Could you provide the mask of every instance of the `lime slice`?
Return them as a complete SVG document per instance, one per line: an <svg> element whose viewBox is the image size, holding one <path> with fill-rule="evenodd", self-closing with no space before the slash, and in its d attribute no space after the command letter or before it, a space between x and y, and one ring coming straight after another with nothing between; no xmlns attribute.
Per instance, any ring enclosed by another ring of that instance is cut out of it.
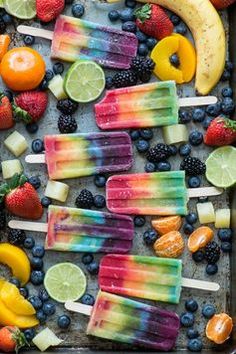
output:
<svg viewBox="0 0 236 354"><path fill-rule="evenodd" d="M52 298L57 301L63 303L67 301L75 301L79 299L85 293L86 287L86 278L82 270L77 266L71 263L59 263L49 269L46 274L44 280L44 285L47 291Z"/></svg>
<svg viewBox="0 0 236 354"><path fill-rule="evenodd" d="M100 66L94 62L85 60L81 60L73 64L69 70L65 78L64 84L64 88L68 96L73 100L77 102L86 103L96 100L100 96L103 91L105 87L105 76L104 72Z"/></svg>
<svg viewBox="0 0 236 354"><path fill-rule="evenodd" d="M34 0L4 0L5 10L10 14L20 19L33 19L36 15L36 1Z"/></svg>
<svg viewBox="0 0 236 354"><path fill-rule="evenodd" d="M0 0L0 8L4 8L4 0Z"/></svg>
<svg viewBox="0 0 236 354"><path fill-rule="evenodd" d="M236 183L236 148L229 146L225 146L216 149L211 153L206 162L206 176L209 182L211 182L214 186L226 188L231 186Z"/></svg>

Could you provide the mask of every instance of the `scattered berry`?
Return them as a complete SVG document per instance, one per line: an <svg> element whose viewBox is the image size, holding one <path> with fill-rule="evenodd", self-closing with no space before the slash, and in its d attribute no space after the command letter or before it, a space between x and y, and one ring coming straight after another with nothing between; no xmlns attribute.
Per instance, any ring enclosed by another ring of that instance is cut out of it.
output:
<svg viewBox="0 0 236 354"><path fill-rule="evenodd" d="M105 84L106 89L111 89L113 86L113 78L109 76L110 77L106 77L106 86Z"/></svg>
<svg viewBox="0 0 236 354"><path fill-rule="evenodd" d="M217 117L220 114L221 110L221 105L218 101L216 104L212 104L208 106L207 105L206 112L207 114L213 117Z"/></svg>
<svg viewBox="0 0 236 354"><path fill-rule="evenodd" d="M50 69L46 70L46 71L44 79L47 81L53 80L52 79L54 76L54 72L51 70Z"/></svg>
<svg viewBox="0 0 236 354"><path fill-rule="evenodd" d="M157 43L157 40L154 38L151 37L147 39L146 43L150 51L151 50L156 46Z"/></svg>
<svg viewBox="0 0 236 354"><path fill-rule="evenodd" d="M36 270L40 270L42 269L44 264L43 265L43 261L42 258L37 257L33 257L30 259L31 267L32 269Z"/></svg>
<svg viewBox="0 0 236 354"><path fill-rule="evenodd" d="M199 337L199 333L198 330L191 328L190 327L187 331L187 335L188 339L194 339Z"/></svg>
<svg viewBox="0 0 236 354"><path fill-rule="evenodd" d="M160 143L153 147L149 149L148 153L147 154L147 160L151 162L159 162L167 160L171 155L171 150L169 146L165 144Z"/></svg>
<svg viewBox="0 0 236 354"><path fill-rule="evenodd" d="M28 342L31 342L34 337L35 337L36 333L34 328L30 328L25 330L24 329L24 333L23 331L25 337Z"/></svg>
<svg viewBox="0 0 236 354"><path fill-rule="evenodd" d="M217 273L218 272L218 268L217 264L208 264L206 267L206 273L209 275L213 275Z"/></svg>
<svg viewBox="0 0 236 354"><path fill-rule="evenodd" d="M183 230L186 235L190 235L194 230L194 228L192 224L186 223L183 225Z"/></svg>
<svg viewBox="0 0 236 354"><path fill-rule="evenodd" d="M113 10L108 13L108 17L111 22L116 22L120 17L120 15L118 11L114 10Z"/></svg>
<svg viewBox="0 0 236 354"><path fill-rule="evenodd" d="M188 179L188 186L191 188L196 188L200 187L201 183L201 179L197 176L193 176L189 178Z"/></svg>
<svg viewBox="0 0 236 354"><path fill-rule="evenodd" d="M92 261L93 263L94 257L92 254L88 253L89 254L84 254L82 257L82 263L85 265L87 265L91 263Z"/></svg>
<svg viewBox="0 0 236 354"><path fill-rule="evenodd" d="M47 319L47 315L42 311L44 310L38 310L36 313L36 317L39 321L41 325L45 324Z"/></svg>
<svg viewBox="0 0 236 354"><path fill-rule="evenodd" d="M32 176L28 178L28 181L36 190L40 188L41 184L40 178L37 176Z"/></svg>
<svg viewBox="0 0 236 354"><path fill-rule="evenodd" d="M205 257L204 252L201 250L197 250L199 251L194 252L192 255L193 260L197 263L199 263L203 261Z"/></svg>
<svg viewBox="0 0 236 354"><path fill-rule="evenodd" d="M42 308L44 313L48 316L49 316L53 315L56 311L56 307L55 304L48 302L47 302L43 304L43 308Z"/></svg>
<svg viewBox="0 0 236 354"><path fill-rule="evenodd" d="M148 58L136 56L132 61L131 68L135 73L136 73L138 77L142 82L146 82L144 79L147 77L151 77L152 74L155 67L155 63L154 62L151 58L147 57ZM146 44L146 48L148 52L148 48Z"/></svg>
<svg viewBox="0 0 236 354"><path fill-rule="evenodd" d="M225 69L229 71L229 72L233 72L234 68L234 64L230 61L226 61Z"/></svg>
<svg viewBox="0 0 236 354"><path fill-rule="evenodd" d="M146 43L147 39L147 35L144 33L138 30L136 33L136 37L137 37L139 43Z"/></svg>
<svg viewBox="0 0 236 354"><path fill-rule="evenodd" d="M143 239L145 243L145 244L149 246L154 244L154 243L157 239L157 233L154 229L150 229L146 231L145 231L143 235Z"/></svg>
<svg viewBox="0 0 236 354"><path fill-rule="evenodd" d="M99 265L96 261L92 261L91 263L87 265L87 269L89 273L93 275L97 275L99 271Z"/></svg>
<svg viewBox="0 0 236 354"><path fill-rule="evenodd" d="M231 97L233 96L233 92L232 88L228 87L224 87L221 92L222 96L225 97Z"/></svg>
<svg viewBox="0 0 236 354"><path fill-rule="evenodd" d="M41 200L41 205L46 208L50 207L48 206L52 204L52 200L48 197L46 197L44 196Z"/></svg>
<svg viewBox="0 0 236 354"><path fill-rule="evenodd" d="M206 114L205 115L205 110L201 108L195 108L193 111L192 115L193 121L193 122L198 123L200 123L204 121Z"/></svg>
<svg viewBox="0 0 236 354"><path fill-rule="evenodd" d="M77 208L87 209L91 209L91 208L94 204L94 198L92 194L89 190L85 189L83 189L80 193L76 199L75 204Z"/></svg>
<svg viewBox="0 0 236 354"><path fill-rule="evenodd" d="M32 284L35 285L41 285L43 283L44 277L45 275L43 271L39 270L35 270L33 271L32 271L30 279Z"/></svg>
<svg viewBox="0 0 236 354"><path fill-rule="evenodd" d="M135 141L139 139L140 137L140 131L138 130L133 130L129 132L129 134L131 138L132 141Z"/></svg>
<svg viewBox="0 0 236 354"><path fill-rule="evenodd" d="M175 27L175 32L179 34L184 35L187 33L187 29L186 25L182 22Z"/></svg>
<svg viewBox="0 0 236 354"><path fill-rule="evenodd" d="M138 151L138 152L143 153L147 151L150 147L149 142L145 140L141 139L140 138L136 144L136 147Z"/></svg>
<svg viewBox="0 0 236 354"><path fill-rule="evenodd" d="M150 173L155 172L156 170L156 166L155 164L151 162L147 162L145 165L145 172Z"/></svg>
<svg viewBox="0 0 236 354"><path fill-rule="evenodd" d="M30 46L34 44L35 42L35 37L30 35L25 35L23 38L24 44L28 46Z"/></svg>
<svg viewBox="0 0 236 354"><path fill-rule="evenodd" d="M170 17L170 19L174 26L178 25L181 21L180 17L176 16L178 15L172 14Z"/></svg>
<svg viewBox="0 0 236 354"><path fill-rule="evenodd" d="M202 340L199 338L193 338L195 339L190 339L188 342L188 343L187 347L189 351L196 352L201 352L203 347Z"/></svg>
<svg viewBox="0 0 236 354"><path fill-rule="evenodd" d="M32 252L33 256L36 257L42 258L45 254L45 250L43 246L37 245L33 247Z"/></svg>
<svg viewBox="0 0 236 354"><path fill-rule="evenodd" d="M196 131L191 132L189 136L189 141L192 146L196 146L200 145L203 141L203 135L200 131L194 130Z"/></svg>
<svg viewBox="0 0 236 354"><path fill-rule="evenodd" d="M232 250L232 244L229 242L222 242L221 246L221 250L225 253L230 253Z"/></svg>
<svg viewBox="0 0 236 354"><path fill-rule="evenodd" d="M18 288L20 288L21 284L19 280L17 278L13 277L9 279L9 281L12 285L13 284Z"/></svg>
<svg viewBox="0 0 236 354"><path fill-rule="evenodd" d="M188 144L181 144L179 148L179 152L180 156L184 156L182 157L189 156L191 153L191 146Z"/></svg>
<svg viewBox="0 0 236 354"><path fill-rule="evenodd" d="M54 64L53 67L53 71L55 75L59 75L57 74L61 75L64 71L64 64L60 62L58 62Z"/></svg>
<svg viewBox="0 0 236 354"><path fill-rule="evenodd" d="M71 322L71 320L69 316L65 315L62 315L58 317L57 323L58 327L62 329L66 329L70 326Z"/></svg>
<svg viewBox="0 0 236 354"><path fill-rule="evenodd" d="M60 115L59 119L58 120L58 128L60 132L60 133L64 134L73 133L76 131L78 126L77 125L75 118L70 115Z"/></svg>
<svg viewBox="0 0 236 354"><path fill-rule="evenodd" d="M132 9L135 8L135 7L137 3L135 0L125 0L125 6Z"/></svg>
<svg viewBox="0 0 236 354"><path fill-rule="evenodd" d="M179 57L177 54L174 54L170 56L169 60L172 65L177 68L180 66L180 62Z"/></svg>
<svg viewBox="0 0 236 354"><path fill-rule="evenodd" d="M99 188L105 187L106 181L106 177L103 175L96 175L94 178L94 184Z"/></svg>
<svg viewBox="0 0 236 354"><path fill-rule="evenodd" d="M218 244L214 241L210 242L205 246L205 257L206 261L210 264L214 264L217 263L220 257L220 248Z"/></svg>
<svg viewBox="0 0 236 354"><path fill-rule="evenodd" d="M234 101L231 97L225 97L222 102L221 105L221 109L223 113L227 115L231 115L235 110L235 106Z"/></svg>
<svg viewBox="0 0 236 354"><path fill-rule="evenodd" d="M50 297L45 288L41 288L40 290L39 288L38 297L42 300L40 301L44 302L48 301Z"/></svg>
<svg viewBox="0 0 236 354"><path fill-rule="evenodd" d="M218 234L219 239L223 242L230 242L232 239L232 230L230 229L219 229L217 234Z"/></svg>
<svg viewBox="0 0 236 354"><path fill-rule="evenodd" d="M19 290L20 294L25 298L27 298L29 294L29 291L27 287L20 287Z"/></svg>
<svg viewBox="0 0 236 354"><path fill-rule="evenodd" d="M31 134L35 134L38 130L39 127L38 124L35 122L31 123L30 123L26 125L26 130Z"/></svg>
<svg viewBox="0 0 236 354"><path fill-rule="evenodd" d="M186 221L190 224L195 224L197 222L198 218L196 213L192 212L193 213L190 213L185 217Z"/></svg>
<svg viewBox="0 0 236 354"><path fill-rule="evenodd" d="M57 104L57 109L62 113L66 115L71 115L75 113L77 111L78 107L78 103L73 101L69 99L62 99L64 100L59 100Z"/></svg>
<svg viewBox="0 0 236 354"><path fill-rule="evenodd" d="M10 244L15 245L22 245L24 242L26 238L26 235L24 231L23 230L13 229L9 229L7 239Z"/></svg>
<svg viewBox="0 0 236 354"><path fill-rule="evenodd" d="M211 318L215 315L216 311L215 307L214 306L210 304L206 304L206 306L205 304L202 310L202 314L206 319L210 319Z"/></svg>
<svg viewBox="0 0 236 354"><path fill-rule="evenodd" d="M194 317L193 313L189 312L184 312L186 313L182 313L180 317L180 322L183 327L191 327L194 323L195 318Z"/></svg>
<svg viewBox="0 0 236 354"><path fill-rule="evenodd" d="M3 230L5 228L6 224L6 215L5 210L0 210L0 230Z"/></svg>
<svg viewBox="0 0 236 354"><path fill-rule="evenodd" d="M170 145L169 147L171 154L171 156L173 156L177 155L178 149L175 145Z"/></svg>
<svg viewBox="0 0 236 354"><path fill-rule="evenodd" d="M182 124L186 124L190 122L191 122L191 116L190 112L186 111L180 111L179 114L179 123Z"/></svg>
<svg viewBox="0 0 236 354"><path fill-rule="evenodd" d="M123 22L134 21L135 19L134 12L131 8L127 8L120 11L120 20Z"/></svg>
<svg viewBox="0 0 236 354"><path fill-rule="evenodd" d="M145 225L146 220L144 216L135 216L134 219L134 225L137 227L141 227Z"/></svg>
<svg viewBox="0 0 236 354"><path fill-rule="evenodd" d="M214 118L208 117L206 117L203 122L203 128L206 130L209 126L211 123L213 119Z"/></svg>
<svg viewBox="0 0 236 354"><path fill-rule="evenodd" d="M223 81L229 81L231 77L231 75L230 71L229 71L225 69L223 72L222 76L221 77L221 81L225 82Z"/></svg>
<svg viewBox="0 0 236 354"><path fill-rule="evenodd" d="M35 243L35 241L33 237L29 236L27 237L25 238L27 239L25 239L23 244L24 248L28 249L32 249L34 247Z"/></svg>
<svg viewBox="0 0 236 354"><path fill-rule="evenodd" d="M94 198L94 206L99 209L104 208L106 205L106 200L104 196L100 195L95 195Z"/></svg>
<svg viewBox="0 0 236 354"><path fill-rule="evenodd" d="M124 22L122 25L122 30L128 32L135 33L136 31L136 26L135 22L131 21L126 21L128 22Z"/></svg>
<svg viewBox="0 0 236 354"><path fill-rule="evenodd" d="M190 312L196 312L198 309L198 305L197 301L193 299L188 299L190 300L186 300L185 305L186 310Z"/></svg>
<svg viewBox="0 0 236 354"><path fill-rule="evenodd" d="M32 305L35 309L36 310L38 310L42 308L43 304L41 300L38 296L34 295L32 297L31 295L28 299L28 300Z"/></svg>
<svg viewBox="0 0 236 354"><path fill-rule="evenodd" d="M189 157L185 157L183 161L181 163L180 168L181 170L185 170L186 174L192 176L201 175L205 174L206 170L206 165L199 159L195 157L193 157L187 156Z"/></svg>
<svg viewBox="0 0 236 354"><path fill-rule="evenodd" d="M171 165L168 161L165 161L157 163L157 170L161 172L170 171L171 169Z"/></svg>
<svg viewBox="0 0 236 354"><path fill-rule="evenodd" d="M32 143L31 147L33 152L36 153L40 153L44 151L44 142L40 139L36 139L32 141Z"/></svg>
<svg viewBox="0 0 236 354"><path fill-rule="evenodd" d="M153 131L151 129L145 128L147 129L141 129L140 132L140 136L145 140L151 140L153 137Z"/></svg>
<svg viewBox="0 0 236 354"><path fill-rule="evenodd" d="M95 302L95 300L93 296L89 294L85 293L87 294L84 294L80 300L82 304L93 306Z"/></svg>

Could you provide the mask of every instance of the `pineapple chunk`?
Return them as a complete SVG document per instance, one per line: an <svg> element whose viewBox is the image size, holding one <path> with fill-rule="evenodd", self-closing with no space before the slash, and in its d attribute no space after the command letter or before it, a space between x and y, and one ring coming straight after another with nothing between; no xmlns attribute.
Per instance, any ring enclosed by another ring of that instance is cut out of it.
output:
<svg viewBox="0 0 236 354"><path fill-rule="evenodd" d="M17 157L21 155L28 147L27 141L26 140L19 132L15 131L10 135L9 135L7 139L4 142L4 144L9 151Z"/></svg>
<svg viewBox="0 0 236 354"><path fill-rule="evenodd" d="M65 202L67 198L69 191L69 186L63 183L55 181L48 181L48 183L45 192L45 196L46 196L53 199L58 201Z"/></svg>
<svg viewBox="0 0 236 354"><path fill-rule="evenodd" d="M45 351L46 350L51 346L56 346L62 343L64 341L60 339L48 328L46 328L43 330L34 337L32 341L37 348L41 351Z"/></svg>
<svg viewBox="0 0 236 354"><path fill-rule="evenodd" d="M230 220L231 216L230 209L217 209L215 215L215 227L218 228L230 228Z"/></svg>
<svg viewBox="0 0 236 354"><path fill-rule="evenodd" d="M8 160L4 161L1 162L2 167L2 171L3 177L4 179L8 179L14 176L14 174L18 173L19 174L23 172L23 168L20 161L16 159L12 160Z"/></svg>
<svg viewBox="0 0 236 354"><path fill-rule="evenodd" d="M208 202L204 203L198 203L197 206L198 218L199 216L199 222L202 224L211 223L215 222L215 213L213 205L211 202Z"/></svg>
<svg viewBox="0 0 236 354"><path fill-rule="evenodd" d="M167 126L163 127L163 136L165 143L169 145L186 142L188 141L188 131L186 127L186 125L181 124L177 124L175 125Z"/></svg>
<svg viewBox="0 0 236 354"><path fill-rule="evenodd" d="M61 75L56 75L50 82L48 87L54 96L59 100L68 98L67 94L65 93L63 85L64 83L64 81Z"/></svg>

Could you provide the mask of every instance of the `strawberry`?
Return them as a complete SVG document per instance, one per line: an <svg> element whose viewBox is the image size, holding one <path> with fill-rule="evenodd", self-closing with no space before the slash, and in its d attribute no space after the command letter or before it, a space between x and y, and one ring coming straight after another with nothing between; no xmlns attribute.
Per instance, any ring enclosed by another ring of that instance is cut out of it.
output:
<svg viewBox="0 0 236 354"><path fill-rule="evenodd" d="M8 129L13 127L15 123L13 119L13 112L11 104L8 98L2 94L0 96L0 130Z"/></svg>
<svg viewBox="0 0 236 354"><path fill-rule="evenodd" d="M204 138L204 141L206 145L215 146L220 146L229 145L235 142L236 142L236 121L231 120L223 117L218 117L213 120L208 128Z"/></svg>
<svg viewBox="0 0 236 354"><path fill-rule="evenodd" d="M37 16L41 21L45 22L49 22L57 18L63 10L65 6L65 0L46 0L48 1L42 0L36 0L36 6Z"/></svg>
<svg viewBox="0 0 236 354"><path fill-rule="evenodd" d="M165 12L160 6L153 4L146 4L135 11L136 20L136 24L139 29L146 34L155 38L159 40L163 38L172 34L174 27L172 23L169 18Z"/></svg>
<svg viewBox="0 0 236 354"><path fill-rule="evenodd" d="M217 9L222 9L226 8L232 4L235 3L236 0L210 0L212 3L216 8Z"/></svg>
<svg viewBox="0 0 236 354"><path fill-rule="evenodd" d="M39 197L36 191L31 184L27 182L27 178L23 175L15 174L9 183L5 183L0 186L0 202L4 200L5 206L9 212L20 217L28 219L33 219L35 220L41 218L43 213L43 209L39 199Z"/></svg>
<svg viewBox="0 0 236 354"><path fill-rule="evenodd" d="M48 96L46 92L36 91L26 91L16 96L15 100L15 104L13 105L14 111L17 117L21 118L25 123L37 122L43 115L44 114L47 107L48 101Z"/></svg>
<svg viewBox="0 0 236 354"><path fill-rule="evenodd" d="M4 352L11 352L15 351L17 354L19 349L27 345L29 345L26 340L24 335L17 327L11 326L7 326L0 329L0 350Z"/></svg>

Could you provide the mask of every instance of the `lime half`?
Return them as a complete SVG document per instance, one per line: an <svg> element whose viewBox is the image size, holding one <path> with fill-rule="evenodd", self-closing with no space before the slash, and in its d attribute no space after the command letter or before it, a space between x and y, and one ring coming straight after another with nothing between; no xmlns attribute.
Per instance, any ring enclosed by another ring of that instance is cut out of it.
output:
<svg viewBox="0 0 236 354"><path fill-rule="evenodd" d="M59 263L49 269L46 274L44 280L44 285L51 298L59 302L63 303L67 301L75 301L79 299L85 293L86 287L86 278L82 270L77 266L71 263Z"/></svg>
<svg viewBox="0 0 236 354"><path fill-rule="evenodd" d="M34 0L4 0L5 10L10 14L20 19L31 19L35 17L36 15L36 1Z"/></svg>
<svg viewBox="0 0 236 354"><path fill-rule="evenodd" d="M216 149L211 153L206 162L206 176L209 182L211 182L214 186L226 188L231 186L236 183L236 148L229 146L225 146Z"/></svg>
<svg viewBox="0 0 236 354"><path fill-rule="evenodd" d="M73 64L69 70L65 78L64 84L64 88L68 96L73 100L77 102L83 103L87 103L96 100L100 96L103 91L105 87L105 76L104 72L100 66L93 61L81 60Z"/></svg>

